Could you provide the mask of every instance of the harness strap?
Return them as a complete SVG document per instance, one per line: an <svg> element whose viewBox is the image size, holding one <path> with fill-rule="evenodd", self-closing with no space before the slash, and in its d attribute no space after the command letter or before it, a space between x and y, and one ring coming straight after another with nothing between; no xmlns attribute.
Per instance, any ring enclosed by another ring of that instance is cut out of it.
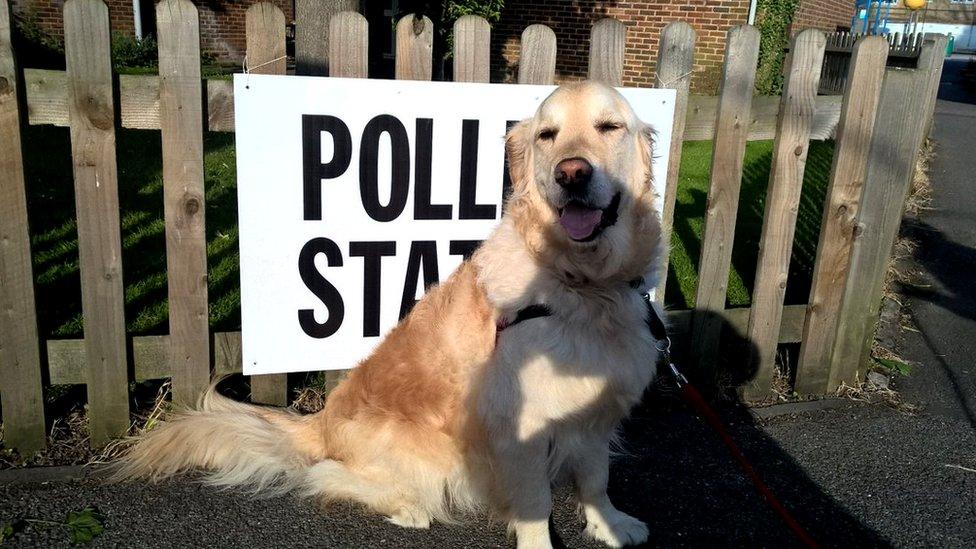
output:
<svg viewBox="0 0 976 549"><path fill-rule="evenodd" d="M531 304L521 309L516 313L516 317L510 322L501 319L497 325L497 331L500 332L526 320L537 318L552 316L552 311L546 304ZM662 320L655 310L648 293L641 293L648 310L648 317L646 321L653 337L658 340L663 340L667 338L666 328ZM638 290L645 283L642 277L629 282L630 287Z"/></svg>
<svg viewBox="0 0 976 549"><path fill-rule="evenodd" d="M532 304L518 311L515 318L510 322L500 320L497 326L497 331L500 332L507 328L511 327L524 321L536 318L547 317L552 315L552 311L547 305L541 304Z"/></svg>

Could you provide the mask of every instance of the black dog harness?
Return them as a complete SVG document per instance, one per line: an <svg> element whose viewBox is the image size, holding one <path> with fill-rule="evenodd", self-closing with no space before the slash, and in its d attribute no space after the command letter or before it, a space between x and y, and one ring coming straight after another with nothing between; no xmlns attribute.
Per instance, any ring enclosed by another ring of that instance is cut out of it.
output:
<svg viewBox="0 0 976 549"><path fill-rule="evenodd" d="M496 327L498 333L527 320L544 317L552 316L552 310L546 304L533 304L520 309L513 320L509 322L501 320ZM652 303L649 293L641 291L641 296L647 308L647 317L645 321L655 341L664 342L668 340L665 324L658 314ZM630 282L629 285L639 292L644 283L643 277Z"/></svg>

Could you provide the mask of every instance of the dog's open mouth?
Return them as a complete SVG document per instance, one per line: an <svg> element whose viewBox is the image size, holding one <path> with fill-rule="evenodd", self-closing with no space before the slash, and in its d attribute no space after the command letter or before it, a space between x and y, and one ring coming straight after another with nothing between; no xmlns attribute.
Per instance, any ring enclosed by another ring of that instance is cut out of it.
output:
<svg viewBox="0 0 976 549"><path fill-rule="evenodd" d="M618 192L606 207L601 209L592 207L576 200L571 201L558 211L560 224L571 239L577 242L588 242L594 240L604 229L613 225L617 221L620 196Z"/></svg>

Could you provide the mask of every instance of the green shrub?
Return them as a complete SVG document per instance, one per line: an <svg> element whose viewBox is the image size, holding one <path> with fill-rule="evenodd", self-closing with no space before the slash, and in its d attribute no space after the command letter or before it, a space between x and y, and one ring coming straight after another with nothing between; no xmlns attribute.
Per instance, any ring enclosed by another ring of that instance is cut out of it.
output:
<svg viewBox="0 0 976 549"><path fill-rule="evenodd" d="M445 21L452 25L459 18L466 15L475 15L485 18L489 24L494 25L500 18L502 10L504 6L504 0L451 0L445 3Z"/></svg>
<svg viewBox="0 0 976 549"><path fill-rule="evenodd" d="M115 34L112 38L112 52L113 68L118 72L124 72L128 69L144 69L157 67L158 63L157 43L154 38L148 37L138 40L131 36L123 34Z"/></svg>
<svg viewBox="0 0 976 549"><path fill-rule="evenodd" d="M19 66L27 67L60 70L65 68L63 43L59 38L49 33L42 28L38 15L32 7L28 7L25 11L14 16L14 26L12 30L12 42Z"/></svg>
<svg viewBox="0 0 976 549"><path fill-rule="evenodd" d="M783 70L785 51L789 44L790 38L789 31L794 16L800 4L800 0L758 0L757 9L757 27L761 34L759 58L755 87L756 93L760 95L776 95L781 93L784 81Z"/></svg>
<svg viewBox="0 0 976 549"><path fill-rule="evenodd" d="M64 70L65 66L63 41L60 37L53 35L44 29L35 10L29 7L21 13L15 15L12 41L19 65L23 67ZM112 65L115 72L155 72L158 63L157 44L154 38L149 37L139 40L124 34L113 34L111 45Z"/></svg>

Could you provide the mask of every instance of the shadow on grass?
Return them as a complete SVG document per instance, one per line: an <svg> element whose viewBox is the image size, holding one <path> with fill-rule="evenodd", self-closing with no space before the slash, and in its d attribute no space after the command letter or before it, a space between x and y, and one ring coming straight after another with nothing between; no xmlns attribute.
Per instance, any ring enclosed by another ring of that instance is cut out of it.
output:
<svg viewBox="0 0 976 549"><path fill-rule="evenodd" d="M78 247L69 135L67 128L42 126L28 128L24 134L25 168L40 330L44 338L80 337L83 333ZM118 173L126 324L130 334L160 334L168 332L167 287L162 175L161 140L158 131L117 130ZM220 330L239 327L239 310L236 185L233 135L210 133L204 138L207 211L206 215L211 327Z"/></svg>
<svg viewBox="0 0 976 549"><path fill-rule="evenodd" d="M709 184L711 142L694 142L685 144L675 210L671 264L666 300L670 307L689 308L694 305L705 213ZM729 277L727 307L749 306L760 242L773 145L772 141L758 141L747 144L732 250L732 261ZM805 303L809 294L833 152L833 142L813 141L810 145L797 219L786 297L786 304Z"/></svg>

